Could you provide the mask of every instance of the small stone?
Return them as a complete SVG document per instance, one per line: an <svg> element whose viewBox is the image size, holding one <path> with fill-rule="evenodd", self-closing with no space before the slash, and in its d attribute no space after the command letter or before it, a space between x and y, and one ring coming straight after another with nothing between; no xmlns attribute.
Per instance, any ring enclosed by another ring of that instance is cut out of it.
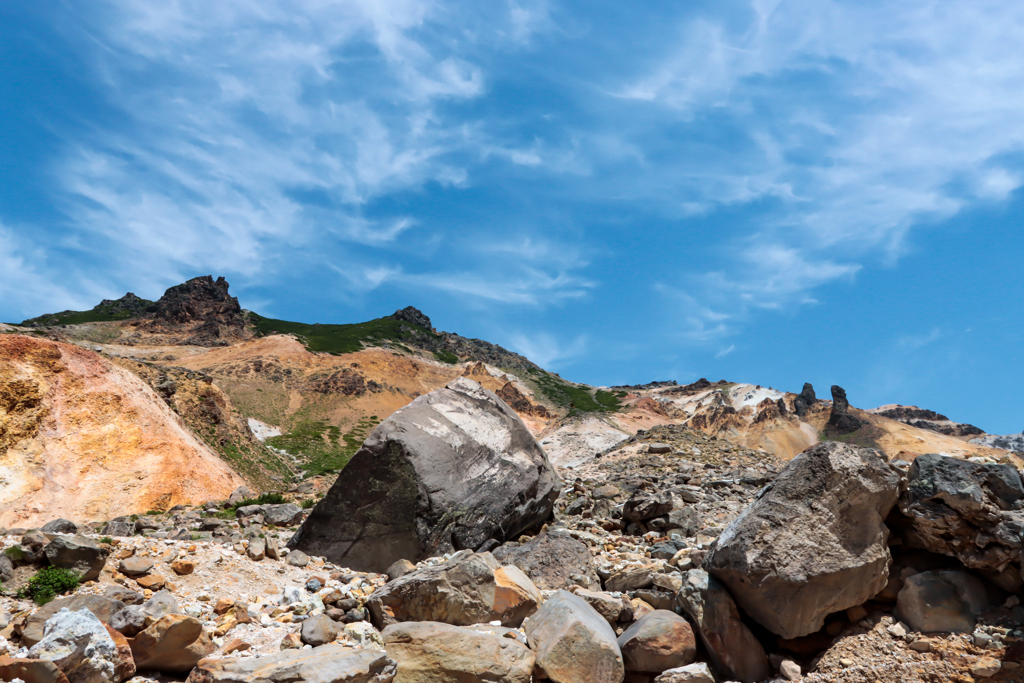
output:
<svg viewBox="0 0 1024 683"><path fill-rule="evenodd" d="M250 643L244 641L238 638L235 638L223 647L223 654L230 654L236 652L248 650L252 647Z"/></svg>
<svg viewBox="0 0 1024 683"><path fill-rule="evenodd" d="M229 611L235 604L234 600L226 598L219 598L214 608L214 614L221 615Z"/></svg>
<svg viewBox="0 0 1024 683"><path fill-rule="evenodd" d="M909 648L917 652L926 653L931 652L932 648L932 645L930 641L925 639L915 640L909 644Z"/></svg>
<svg viewBox="0 0 1024 683"><path fill-rule="evenodd" d="M298 633L290 633L285 635L281 642L280 648L281 650L294 649L300 649L303 645L301 638Z"/></svg>
<svg viewBox="0 0 1024 683"><path fill-rule="evenodd" d="M308 592L313 593L318 592L323 586L320 580L316 578L311 578L306 582L305 587Z"/></svg>
<svg viewBox="0 0 1024 683"><path fill-rule="evenodd" d="M143 588L155 590L159 590L165 586L166 580L164 576L155 573L139 577L135 581Z"/></svg>
<svg viewBox="0 0 1024 683"><path fill-rule="evenodd" d="M185 575L190 574L194 571L195 567L194 563L190 560L184 559L179 559L171 562L171 567L174 572L179 575Z"/></svg>
<svg viewBox="0 0 1024 683"><path fill-rule="evenodd" d="M667 670L663 672L654 679L654 683L715 683L715 680L707 664L702 662Z"/></svg>
<svg viewBox="0 0 1024 683"><path fill-rule="evenodd" d="M1001 665L1000 661L989 657L984 657L979 660L970 667L970 672L973 676L985 678L992 676L999 672Z"/></svg>
<svg viewBox="0 0 1024 683"><path fill-rule="evenodd" d="M779 669L780 673L786 680L793 681L800 681L802 677L802 673L799 665L791 660L787 659L782 661Z"/></svg>
<svg viewBox="0 0 1024 683"><path fill-rule="evenodd" d="M292 550L287 557L286 563L292 566L301 567L305 567L309 562L309 557L303 552L299 550Z"/></svg>
<svg viewBox="0 0 1024 683"><path fill-rule="evenodd" d="M974 632L973 637L974 645L980 648L985 648L990 646L993 640L992 636L982 632Z"/></svg>
<svg viewBox="0 0 1024 683"><path fill-rule="evenodd" d="M411 572L416 570L416 565L405 559L400 559L392 564L385 572L389 580L394 580Z"/></svg>
<svg viewBox="0 0 1024 683"><path fill-rule="evenodd" d="M890 635L896 638L903 638L907 633L906 629L902 623L898 622L888 627L887 630Z"/></svg>
<svg viewBox="0 0 1024 683"><path fill-rule="evenodd" d="M844 667L848 668L854 666L855 662L848 658L840 658L840 664Z"/></svg>
<svg viewBox="0 0 1024 683"><path fill-rule="evenodd" d="M846 613L847 618L852 624L859 621L867 616L867 610L862 606L858 605L847 609Z"/></svg>

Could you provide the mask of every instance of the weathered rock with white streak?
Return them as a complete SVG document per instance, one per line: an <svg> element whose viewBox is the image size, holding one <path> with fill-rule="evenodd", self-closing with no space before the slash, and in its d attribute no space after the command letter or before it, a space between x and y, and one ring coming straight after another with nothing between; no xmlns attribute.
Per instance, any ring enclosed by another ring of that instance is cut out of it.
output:
<svg viewBox="0 0 1024 683"><path fill-rule="evenodd" d="M735 603L723 585L704 571L695 569L687 572L681 588L676 597L677 607L691 618L715 668L727 679L753 683L767 679L772 671L762 645L742 621Z"/></svg>
<svg viewBox="0 0 1024 683"><path fill-rule="evenodd" d="M536 668L543 676L557 683L621 683L624 677L624 665L614 632L606 620L580 598L566 591L558 591L555 595L547 599L542 607L527 623L525 628L529 643L537 658Z"/></svg>
<svg viewBox="0 0 1024 683"><path fill-rule="evenodd" d="M120 651L104 624L91 612L85 609L75 612L63 608L46 622L43 639L29 649L29 658L53 661L72 683L117 683L135 674L135 666L130 656L126 658L124 652Z"/></svg>
<svg viewBox="0 0 1024 683"><path fill-rule="evenodd" d="M886 586L891 558L887 546L888 530L883 521L897 500L900 477L874 450L833 442L814 445L792 460L756 500L718 538L703 566L726 586L739 605L755 620L783 638L795 638L820 630L827 615L865 602Z"/></svg>
<svg viewBox="0 0 1024 683"><path fill-rule="evenodd" d="M188 677L187 683L391 683L395 680L396 668L395 661L382 652L366 649L353 649L337 643L310 649L286 650L274 655L246 658L207 659L200 662Z"/></svg>
<svg viewBox="0 0 1024 683"><path fill-rule="evenodd" d="M395 683L461 683L465 681L486 681L496 683L530 683L536 657L530 649L514 639L476 630L472 627L461 627L435 622L417 622L391 625L384 630L383 637L387 654L397 662L398 672Z"/></svg>
<svg viewBox="0 0 1024 683"><path fill-rule="evenodd" d="M424 567L388 583L375 591L367 600L374 623L381 628L397 621L434 621L457 625L467 625L497 620L506 626L519 626L525 618L535 612L542 599L540 592L522 571L512 566L501 567L490 553L466 553L458 553L448 562L435 566Z"/></svg>
<svg viewBox="0 0 1024 683"><path fill-rule="evenodd" d="M547 456L518 416L494 394L464 376L439 389L418 398L383 421L368 438L289 543L290 547L323 556L340 565L363 571L383 572L394 562L403 558L415 561L460 549L476 549L492 538L501 543L549 519L558 491L559 479Z"/></svg>
<svg viewBox="0 0 1024 683"><path fill-rule="evenodd" d="M23 644L27 646L33 646L44 638L45 623L64 608L74 613L84 609L91 611L100 621L110 623L113 616L125 608L124 602L100 595L80 594L71 596L59 598L48 603L35 611L27 620L22 632L21 639Z"/></svg>

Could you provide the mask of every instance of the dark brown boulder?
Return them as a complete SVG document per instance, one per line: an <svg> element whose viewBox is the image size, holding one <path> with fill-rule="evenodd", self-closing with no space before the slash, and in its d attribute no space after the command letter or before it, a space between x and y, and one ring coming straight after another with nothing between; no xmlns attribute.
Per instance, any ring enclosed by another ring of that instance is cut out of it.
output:
<svg viewBox="0 0 1024 683"><path fill-rule="evenodd" d="M362 571L383 572L399 558L414 561L456 550L477 549L492 538L501 543L549 519L559 490L559 481L552 464L518 416L494 394L468 378L459 377L444 388L422 396L381 422L341 473L325 498L317 505L289 543L289 547L322 556L335 563Z"/></svg>
<svg viewBox="0 0 1024 683"><path fill-rule="evenodd" d="M592 555L584 544L565 534L542 533L526 542L518 545L503 545L493 550L492 554L501 564L518 566L541 590L569 589L576 584L586 588L599 589L600 585Z"/></svg>

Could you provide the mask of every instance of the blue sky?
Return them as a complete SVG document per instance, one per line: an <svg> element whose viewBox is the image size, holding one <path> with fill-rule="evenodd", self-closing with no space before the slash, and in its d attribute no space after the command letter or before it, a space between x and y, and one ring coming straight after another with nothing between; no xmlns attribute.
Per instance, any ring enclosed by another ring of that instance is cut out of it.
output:
<svg viewBox="0 0 1024 683"><path fill-rule="evenodd" d="M55 309L85 308L129 290L149 298L196 274L225 275L244 306L269 316L313 322L360 322L411 304L429 313L438 328L501 343L572 379L596 384L728 378L796 391L808 380L826 397L830 383L841 384L859 408L894 402L925 406L999 434L1024 429L1022 405L1024 152L1024 4L1006 1L620 3L501 0L486 3L431 0L265 1L17 0L0 6L0 319L13 321Z"/></svg>

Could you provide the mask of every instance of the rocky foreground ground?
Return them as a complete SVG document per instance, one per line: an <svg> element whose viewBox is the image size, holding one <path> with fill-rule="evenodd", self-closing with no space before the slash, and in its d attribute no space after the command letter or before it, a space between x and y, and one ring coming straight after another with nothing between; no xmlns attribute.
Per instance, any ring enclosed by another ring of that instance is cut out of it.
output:
<svg viewBox="0 0 1024 683"><path fill-rule="evenodd" d="M472 520L502 529L533 513L511 487L537 483L494 475L504 467L521 467L530 457L520 451L489 459L489 449L501 450L501 413L488 416L489 431L453 409L472 397L483 416L490 398L468 385L416 404L419 414L398 412L354 462L366 487L395 468L420 478L418 457L439 439L487 442L472 457L488 464L473 480L508 483L489 489L492 500L471 510L444 511L444 496L434 497L430 528L375 523L388 540L345 537L353 547L381 549L378 557L344 551L370 564L406 551L380 573L356 570L300 548L352 481L336 483L326 497L310 483L287 494L290 502L238 505L241 491L225 502L80 525L59 519L40 530L8 529L0 562L5 596L0 599L0 680L68 681L505 681L707 683L729 681L929 682L1024 681L1024 608L1020 604L1020 560L1024 491L1019 472L1007 465L927 455L912 463L886 461L873 451L835 443L819 444L790 463L676 426L657 427L616 445L590 464L564 471L551 496L536 491L536 500L551 502L546 524L457 551L451 544ZM40 607L16 594L41 567L71 568L85 579L79 588ZM430 415L430 437L408 435ZM304 500L320 500L313 517L306 519ZM433 453L433 480L443 456Z"/></svg>

